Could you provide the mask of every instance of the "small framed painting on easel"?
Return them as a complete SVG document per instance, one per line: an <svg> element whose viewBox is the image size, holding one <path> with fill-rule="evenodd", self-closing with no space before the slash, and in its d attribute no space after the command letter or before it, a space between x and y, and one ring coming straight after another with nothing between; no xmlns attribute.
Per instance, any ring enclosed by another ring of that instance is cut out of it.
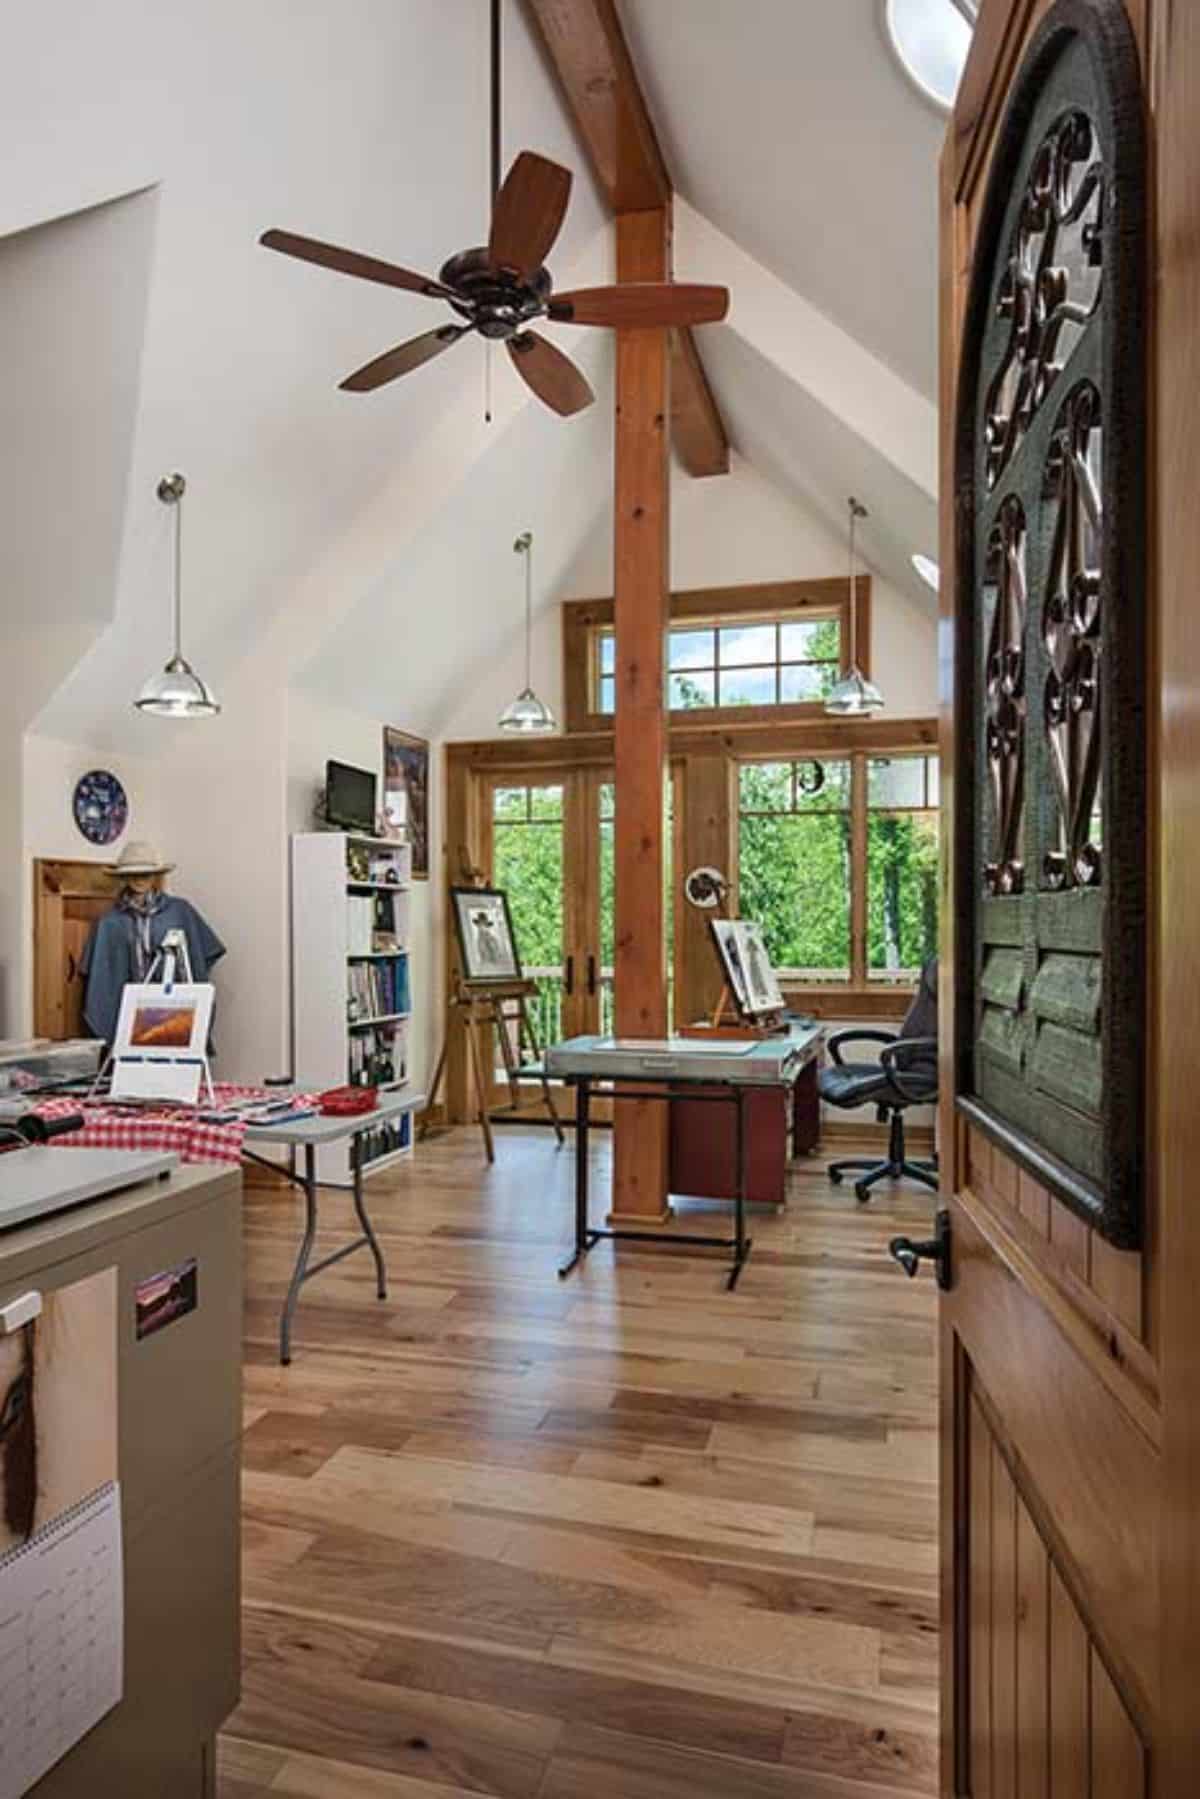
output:
<svg viewBox="0 0 1200 1799"><path fill-rule="evenodd" d="M111 1098L118 1100L158 1100L197 1104L203 1080L210 1102L213 1096L207 1049L215 989L208 983L158 985L129 983L122 990L121 1008L111 1055Z"/></svg>

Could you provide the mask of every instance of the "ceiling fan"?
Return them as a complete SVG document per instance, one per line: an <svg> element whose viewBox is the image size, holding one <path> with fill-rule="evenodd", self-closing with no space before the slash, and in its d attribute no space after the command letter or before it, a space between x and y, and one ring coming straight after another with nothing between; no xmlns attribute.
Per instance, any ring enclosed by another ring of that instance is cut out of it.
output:
<svg viewBox="0 0 1200 1799"><path fill-rule="evenodd" d="M488 244L451 255L436 280L383 260L280 229L267 230L258 241L268 248L348 275L446 301L463 323L444 323L377 356L340 382L341 389L352 392L371 392L431 360L474 331L487 340L502 340L518 373L538 398L560 415L570 416L593 402L595 395L580 369L549 340L530 327L539 319L584 326L681 327L721 321L729 309L726 287L667 283L628 283L556 293L544 261L561 231L573 180L569 170L531 151L520 152L500 186L499 113L500 109L499 0L492 0L492 185L494 200Z"/></svg>

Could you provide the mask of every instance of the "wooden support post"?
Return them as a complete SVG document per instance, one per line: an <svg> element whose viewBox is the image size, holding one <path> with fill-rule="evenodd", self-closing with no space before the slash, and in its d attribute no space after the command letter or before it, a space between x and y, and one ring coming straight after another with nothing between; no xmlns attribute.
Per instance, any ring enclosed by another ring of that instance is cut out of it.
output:
<svg viewBox="0 0 1200 1799"><path fill-rule="evenodd" d="M619 1037L656 1038L666 1035L667 1015L664 915L664 784L667 734L664 695L664 657L669 614L669 510L670 342L665 328L617 331L615 491L615 1029ZM618 1104L614 1121L613 1218L650 1226L668 1220L668 1134L666 1108L661 1102L639 1101ZM671 277L670 211L666 207L617 216L618 281L664 281Z"/></svg>

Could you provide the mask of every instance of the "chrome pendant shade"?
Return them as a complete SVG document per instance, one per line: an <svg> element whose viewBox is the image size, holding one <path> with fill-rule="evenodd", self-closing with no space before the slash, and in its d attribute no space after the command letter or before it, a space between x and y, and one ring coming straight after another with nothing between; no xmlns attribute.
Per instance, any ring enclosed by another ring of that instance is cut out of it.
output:
<svg viewBox="0 0 1200 1799"><path fill-rule="evenodd" d="M208 686L195 672L181 652L181 527L182 501L187 481L177 472L161 479L156 490L160 501L174 508L173 627L173 653L162 671L148 678L134 704L137 709L152 716L174 718L198 718L216 716L220 711L220 706Z"/></svg>
<svg viewBox="0 0 1200 1799"><path fill-rule="evenodd" d="M849 522L850 591L849 620L849 670L831 688L823 704L827 714L838 717L858 717L867 716L882 709L885 703L882 693L859 669L857 657L857 523L868 516L867 510L853 496L848 500Z"/></svg>
<svg viewBox="0 0 1200 1799"><path fill-rule="evenodd" d="M551 707L537 696L532 687L531 674L532 534L524 531L514 542L514 552L525 557L525 684L521 692L503 711L498 721L498 728L507 733L527 735L545 735L557 731L557 721Z"/></svg>

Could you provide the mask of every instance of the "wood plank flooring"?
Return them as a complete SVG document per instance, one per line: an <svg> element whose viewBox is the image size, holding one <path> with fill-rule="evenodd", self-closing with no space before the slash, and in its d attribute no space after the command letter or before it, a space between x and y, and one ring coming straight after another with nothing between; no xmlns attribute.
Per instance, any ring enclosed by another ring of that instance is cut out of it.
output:
<svg viewBox="0 0 1200 1799"><path fill-rule="evenodd" d="M369 1257L358 1255L315 1278L300 1300L292 1367L277 1365L277 1316L299 1233L299 1203L287 1192L247 1191L244 1697L220 1744L220 1799L449 1799L469 1793L521 1799L904 1799L936 1792L937 1667L934 1283L906 1280L885 1255L889 1235L929 1224L933 1196L885 1187L867 1208L827 1182L821 1161L797 1165L786 1214L754 1213L755 1251L735 1294L724 1292L722 1263L703 1252L602 1245L566 1284L554 1272L570 1231L573 1150L534 1128L500 1132L496 1167L485 1168L475 1132L449 1133L371 1186L371 1206L388 1259L391 1299L375 1301ZM333 1194L323 1202L331 1247L351 1208ZM607 1192L609 1141L595 1147L597 1213Z"/></svg>

